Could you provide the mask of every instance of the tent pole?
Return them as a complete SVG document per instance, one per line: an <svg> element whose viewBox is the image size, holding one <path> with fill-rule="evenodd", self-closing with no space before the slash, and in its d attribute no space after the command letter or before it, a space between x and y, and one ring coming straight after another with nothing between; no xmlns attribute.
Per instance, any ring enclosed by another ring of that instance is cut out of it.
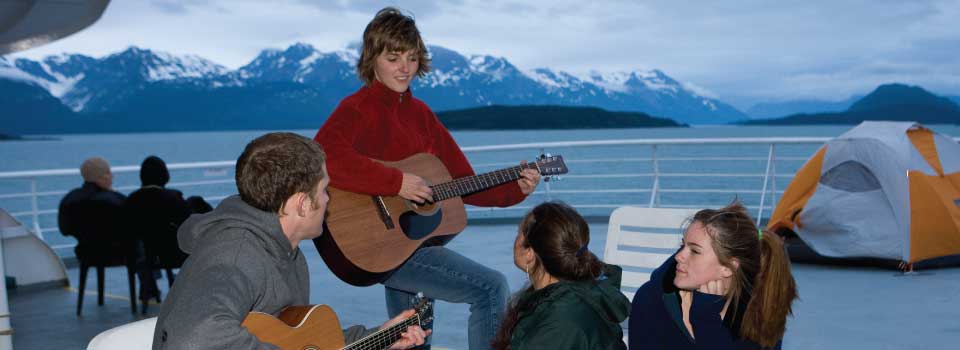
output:
<svg viewBox="0 0 960 350"><path fill-rule="evenodd" d="M769 147L768 156L765 175L764 176L759 208L756 220L756 224L759 226L763 216L763 212L768 182L771 172L774 157L773 157L775 149L775 144L771 143Z"/></svg>

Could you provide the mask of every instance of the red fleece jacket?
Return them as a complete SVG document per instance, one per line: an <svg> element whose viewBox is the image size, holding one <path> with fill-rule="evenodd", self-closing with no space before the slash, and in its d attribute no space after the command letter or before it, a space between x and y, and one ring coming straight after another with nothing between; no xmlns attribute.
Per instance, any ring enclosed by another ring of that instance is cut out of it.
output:
<svg viewBox="0 0 960 350"><path fill-rule="evenodd" d="M353 192L375 195L398 195L402 181L402 171L369 160L398 161L419 153L429 153L438 156L454 179L474 175L474 171L453 138L425 103L413 97L409 89L403 93L396 93L377 81L342 100L315 136L315 141L321 144L327 156L327 164L331 186ZM525 197L515 181L463 197L465 203L477 206L494 206L505 207L521 202Z"/></svg>

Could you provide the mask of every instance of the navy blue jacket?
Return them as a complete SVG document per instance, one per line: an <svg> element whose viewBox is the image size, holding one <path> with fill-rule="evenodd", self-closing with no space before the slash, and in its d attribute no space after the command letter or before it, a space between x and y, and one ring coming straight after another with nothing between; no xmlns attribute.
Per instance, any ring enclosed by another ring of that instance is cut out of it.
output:
<svg viewBox="0 0 960 350"><path fill-rule="evenodd" d="M754 342L740 338L738 334L739 324L736 320L741 320L744 309L749 301L748 294L738 310L729 307L722 320L719 314L725 302L723 296L693 292L694 297L690 313L690 321L695 333L695 339L691 337L683 323L678 290L672 283L676 273L676 261L672 256L661 266L653 272L649 281L639 288L633 299L629 327L629 348L633 350L664 349L676 350L691 349L710 349L714 350L735 349L754 350L763 348ZM779 342L774 349L780 349Z"/></svg>

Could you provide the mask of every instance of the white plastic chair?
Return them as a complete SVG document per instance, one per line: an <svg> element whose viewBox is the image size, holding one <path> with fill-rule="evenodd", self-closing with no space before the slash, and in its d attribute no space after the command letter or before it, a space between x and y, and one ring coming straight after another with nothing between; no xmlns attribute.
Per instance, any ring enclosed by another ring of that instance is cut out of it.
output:
<svg viewBox="0 0 960 350"><path fill-rule="evenodd" d="M662 265L680 246L682 235L681 229L685 221L691 218L700 209L651 208L626 206L615 209L610 216L604 254L604 262L621 266L623 270L621 285L621 292L632 302L636 290L649 280L651 272ZM628 320L621 324L623 331L623 342L628 343Z"/></svg>
<svg viewBox="0 0 960 350"><path fill-rule="evenodd" d="M115 327L102 332L93 338L87 346L87 350L148 350L152 349L153 335L157 320L156 316Z"/></svg>
<svg viewBox="0 0 960 350"><path fill-rule="evenodd" d="M634 291L650 279L650 273L659 266L679 248L682 237L682 225L700 209L651 208L626 206L615 209L610 217L603 260L607 263L619 265L624 269L620 290L632 301Z"/></svg>

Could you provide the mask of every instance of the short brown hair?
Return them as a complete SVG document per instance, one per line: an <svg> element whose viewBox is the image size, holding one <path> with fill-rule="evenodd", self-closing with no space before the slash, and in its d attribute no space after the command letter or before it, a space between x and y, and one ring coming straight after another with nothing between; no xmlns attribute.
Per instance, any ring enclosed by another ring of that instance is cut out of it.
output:
<svg viewBox="0 0 960 350"><path fill-rule="evenodd" d="M357 76L367 85L371 84L375 79L374 71L377 57L383 52L387 52L416 50L419 64L416 76L421 77L430 71L430 59L425 45L416 26L415 20L411 16L405 15L398 9L394 7L386 7L379 11L364 30L362 47L357 65Z"/></svg>
<svg viewBox="0 0 960 350"><path fill-rule="evenodd" d="M297 193L307 193L313 198L319 182L326 177L323 167L325 160L325 154L319 144L305 137L287 132L276 132L266 134L255 139L248 144L236 163L235 177L240 196L247 203L261 210L273 213L278 212L288 198Z"/></svg>

